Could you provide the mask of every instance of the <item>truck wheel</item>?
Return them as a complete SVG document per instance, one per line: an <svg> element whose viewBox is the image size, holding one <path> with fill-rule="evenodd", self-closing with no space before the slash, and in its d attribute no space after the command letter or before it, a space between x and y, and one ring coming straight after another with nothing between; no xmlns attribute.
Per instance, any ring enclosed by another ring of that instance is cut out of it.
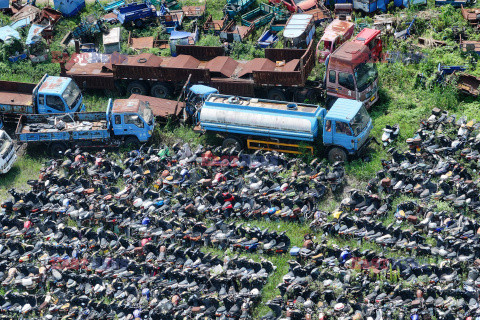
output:
<svg viewBox="0 0 480 320"><path fill-rule="evenodd" d="M61 143L52 143L49 147L49 151L52 157L62 157L67 149L67 147L65 144Z"/></svg>
<svg viewBox="0 0 480 320"><path fill-rule="evenodd" d="M270 100L285 101L286 99L285 95L283 91L279 89L270 89L268 93L268 99Z"/></svg>
<svg viewBox="0 0 480 320"><path fill-rule="evenodd" d="M345 150L341 148L337 147L333 147L333 148L329 150L328 156L328 160L332 163L334 163L338 161L343 161L344 163L347 159L347 154Z"/></svg>
<svg viewBox="0 0 480 320"><path fill-rule="evenodd" d="M127 94L133 94L146 95L147 93L147 86L143 83L139 81L132 81L127 87Z"/></svg>
<svg viewBox="0 0 480 320"><path fill-rule="evenodd" d="M140 19L138 19L134 21L134 23L135 27L140 28L143 26L143 21Z"/></svg>
<svg viewBox="0 0 480 320"><path fill-rule="evenodd" d="M124 141L124 146L128 148L129 149L138 149L140 145L140 142L137 137L129 136L131 137L127 137Z"/></svg>
<svg viewBox="0 0 480 320"><path fill-rule="evenodd" d="M228 137L226 138L225 138L222 144L222 147L225 149L230 149L234 148L239 151L240 150L242 149L242 144L240 140L234 137Z"/></svg>
<svg viewBox="0 0 480 320"><path fill-rule="evenodd" d="M151 96L159 98L166 98L168 97L170 93L168 87L162 84L158 83L152 86L150 92Z"/></svg>

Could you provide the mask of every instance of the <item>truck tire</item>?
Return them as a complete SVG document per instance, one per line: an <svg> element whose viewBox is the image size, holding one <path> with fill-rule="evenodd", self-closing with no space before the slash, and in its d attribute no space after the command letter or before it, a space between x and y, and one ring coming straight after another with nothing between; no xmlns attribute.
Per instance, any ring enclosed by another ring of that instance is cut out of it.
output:
<svg viewBox="0 0 480 320"><path fill-rule="evenodd" d="M270 89L268 93L268 99L270 100L285 101L286 99L285 94L282 90L278 89Z"/></svg>
<svg viewBox="0 0 480 320"><path fill-rule="evenodd" d="M147 87L143 82L139 81L132 81L127 87L127 94L132 95L132 94L147 95Z"/></svg>
<svg viewBox="0 0 480 320"><path fill-rule="evenodd" d="M134 21L134 25L136 28L140 28L142 27L144 23L142 19L138 19Z"/></svg>
<svg viewBox="0 0 480 320"><path fill-rule="evenodd" d="M243 147L241 142L240 139L239 139L235 137L228 137L223 140L222 146L224 149L228 149L235 148L239 151L242 150L242 146Z"/></svg>
<svg viewBox="0 0 480 320"><path fill-rule="evenodd" d="M165 85L160 83L155 83L151 88L150 92L151 96L164 99L168 97L170 93L170 92L169 88Z"/></svg>
<svg viewBox="0 0 480 320"><path fill-rule="evenodd" d="M124 141L124 146L129 149L138 149L140 145L140 142L137 137L131 136L127 137L126 137Z"/></svg>
<svg viewBox="0 0 480 320"><path fill-rule="evenodd" d="M332 163L334 163L338 161L343 161L344 163L347 159L347 154L345 150L341 148L337 147L334 147L330 149L328 153L328 160Z"/></svg>
<svg viewBox="0 0 480 320"><path fill-rule="evenodd" d="M50 144L48 149L51 156L56 157L62 157L67 149L67 147L64 143L56 142L51 144Z"/></svg>

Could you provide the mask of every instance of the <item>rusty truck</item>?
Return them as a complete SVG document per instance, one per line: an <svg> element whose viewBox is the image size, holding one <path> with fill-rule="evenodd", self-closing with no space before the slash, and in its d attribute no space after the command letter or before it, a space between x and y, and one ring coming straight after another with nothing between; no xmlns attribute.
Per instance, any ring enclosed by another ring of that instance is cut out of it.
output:
<svg viewBox="0 0 480 320"><path fill-rule="evenodd" d="M306 49L265 49L265 58L258 58L248 61L235 60L225 55L224 47L177 46L178 57L162 57L147 53L130 56L115 53L110 55L94 53L82 53L74 54L68 62L61 64L62 75L73 78L83 89L122 90L129 94L150 95L161 99L179 92L189 77L191 83L204 84L215 88L224 94L265 97L274 100L291 100L302 101L314 94L321 93L321 83L308 81L308 77L315 64L315 49L312 41Z"/></svg>

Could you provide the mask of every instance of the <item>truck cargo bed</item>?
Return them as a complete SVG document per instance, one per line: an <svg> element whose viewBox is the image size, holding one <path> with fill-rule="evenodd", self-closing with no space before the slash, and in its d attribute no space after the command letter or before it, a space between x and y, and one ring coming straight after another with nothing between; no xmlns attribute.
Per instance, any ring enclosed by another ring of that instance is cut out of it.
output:
<svg viewBox="0 0 480 320"><path fill-rule="evenodd" d="M20 119L16 130L16 134L19 140L23 142L41 142L64 141L84 140L107 139L110 137L106 115L105 113L94 112L92 113L78 113L71 115L54 114L50 115L23 115ZM58 124L63 122L62 127Z"/></svg>
<svg viewBox="0 0 480 320"><path fill-rule="evenodd" d="M0 81L0 112L5 113L34 113L34 108L32 102L32 93L36 85L29 83L24 83L8 81Z"/></svg>
<svg viewBox="0 0 480 320"><path fill-rule="evenodd" d="M153 114L157 118L167 118L173 116L179 116L185 106L185 102L178 102L177 106L177 101L173 100L159 98L141 95L137 94L134 94L129 97L129 99L137 99L143 101L148 102Z"/></svg>

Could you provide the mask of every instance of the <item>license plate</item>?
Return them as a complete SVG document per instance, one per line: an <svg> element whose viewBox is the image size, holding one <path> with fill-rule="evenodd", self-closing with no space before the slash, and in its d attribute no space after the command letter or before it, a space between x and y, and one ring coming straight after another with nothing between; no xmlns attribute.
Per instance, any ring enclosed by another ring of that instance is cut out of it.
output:
<svg viewBox="0 0 480 320"><path fill-rule="evenodd" d="M373 101L375 99L375 95L373 95L370 99L370 101Z"/></svg>

